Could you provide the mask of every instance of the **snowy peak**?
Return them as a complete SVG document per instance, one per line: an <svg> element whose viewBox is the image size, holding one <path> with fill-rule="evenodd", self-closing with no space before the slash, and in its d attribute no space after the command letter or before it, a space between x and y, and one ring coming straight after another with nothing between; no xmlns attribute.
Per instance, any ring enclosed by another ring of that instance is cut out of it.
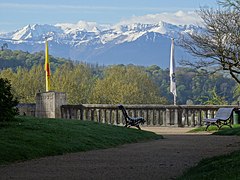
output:
<svg viewBox="0 0 240 180"><path fill-rule="evenodd" d="M65 23L57 24L55 26L60 28L64 30L65 33L72 33L75 34L73 33L79 31L90 32L97 32L95 33L99 32L98 28L96 27L98 26L97 23L93 22L80 21L76 24Z"/></svg>
<svg viewBox="0 0 240 180"><path fill-rule="evenodd" d="M109 25L99 25L94 22L90 22L80 21L75 24L66 23L53 25L40 25L36 24L32 25L28 25L16 31L11 33L1 34L1 37L6 37L13 40L18 41L34 40L39 41L43 41L45 37L52 37L52 39L57 41L66 40L70 41L72 40L76 41L77 40L81 41L82 40L91 40L97 38L104 43L115 40L121 36L121 42L129 41L133 41L142 35L148 32L153 32L175 37L180 33L194 29L195 26L187 26L175 25L161 21L157 23L153 24L144 24L140 23L126 24L119 24L111 26Z"/></svg>
<svg viewBox="0 0 240 180"><path fill-rule="evenodd" d="M100 24L95 23L97 22L92 22L80 21L75 24L67 23L61 23L54 25L57 27L61 28L64 32L66 34L77 34L79 32L85 32L93 33L97 35L98 34L102 31L110 29L111 26L110 25Z"/></svg>
<svg viewBox="0 0 240 180"><path fill-rule="evenodd" d="M137 22L124 24L124 23L113 25L103 25L92 22L79 21L77 24L66 23L51 25L42 25L36 24L32 25L28 25L14 32L8 33L0 34L0 44L7 43L9 48L15 50L21 50L31 52L36 52L44 50L44 41L46 37L48 37L50 46L49 47L51 54L58 57L70 58L74 60L81 60L93 63L112 64L116 62L139 64L145 65L162 63L161 67L167 67L168 65L170 42L172 37L178 39L179 35L196 30L199 28L193 25L178 25L160 21L152 23L141 23ZM177 54L176 57L185 57L185 52L184 52L176 47Z"/></svg>
<svg viewBox="0 0 240 180"><path fill-rule="evenodd" d="M144 24L138 23L123 25L118 25L114 26L115 32L123 33L130 32L154 32L162 34L170 35L174 32L178 32L187 31L188 29L192 29L194 27L190 26L175 25L162 21L158 22L160 23L150 24Z"/></svg>
<svg viewBox="0 0 240 180"><path fill-rule="evenodd" d="M48 36L54 36L56 34L62 33L62 30L54 26L45 24L46 25L41 25L36 24L32 25L28 25L19 30L15 31L17 32L12 33L11 38L14 40L41 40Z"/></svg>

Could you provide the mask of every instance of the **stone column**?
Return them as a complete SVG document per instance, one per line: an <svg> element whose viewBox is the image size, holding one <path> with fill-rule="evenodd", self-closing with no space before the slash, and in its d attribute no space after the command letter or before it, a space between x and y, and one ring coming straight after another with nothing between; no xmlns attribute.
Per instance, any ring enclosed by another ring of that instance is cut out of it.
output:
<svg viewBox="0 0 240 180"><path fill-rule="evenodd" d="M45 118L61 118L61 111L60 107L67 104L66 95L66 93L58 92L50 91L52 92L48 92L38 93L36 95L36 117Z"/></svg>

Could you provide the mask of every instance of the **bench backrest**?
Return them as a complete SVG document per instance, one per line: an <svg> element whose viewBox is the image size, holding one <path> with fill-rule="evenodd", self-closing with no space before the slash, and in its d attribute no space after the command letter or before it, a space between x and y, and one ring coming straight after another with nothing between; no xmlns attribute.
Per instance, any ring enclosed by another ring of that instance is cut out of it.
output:
<svg viewBox="0 0 240 180"><path fill-rule="evenodd" d="M235 108L219 108L217 112L216 113L215 118L223 120L228 120L231 116L234 109Z"/></svg>
<svg viewBox="0 0 240 180"><path fill-rule="evenodd" d="M129 117L126 111L126 110L123 105L119 105L118 107L121 111L122 109L122 112L124 116L126 123L128 121Z"/></svg>

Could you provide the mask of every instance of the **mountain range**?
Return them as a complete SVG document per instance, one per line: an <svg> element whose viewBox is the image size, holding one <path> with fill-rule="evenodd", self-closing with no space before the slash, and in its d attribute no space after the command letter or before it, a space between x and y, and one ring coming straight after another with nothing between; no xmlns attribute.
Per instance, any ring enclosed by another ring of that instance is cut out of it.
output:
<svg viewBox="0 0 240 180"><path fill-rule="evenodd" d="M170 55L171 38L178 39L180 35L184 35L186 32L193 31L199 27L192 25L176 25L161 21L159 23L149 24L138 23L110 25L99 25L93 22L80 21L76 24L66 24L47 25L49 24L41 25L35 24L26 26L13 32L3 33L0 34L0 44L7 43L10 50L20 50L32 52L44 51L44 42L47 37L49 44L49 53L54 56L58 57L62 57L73 60L91 63L96 63L101 65L122 64L133 64L147 66L155 64L163 68L168 68ZM175 46L175 58L177 62L182 59L188 59L193 58L183 50L180 46Z"/></svg>

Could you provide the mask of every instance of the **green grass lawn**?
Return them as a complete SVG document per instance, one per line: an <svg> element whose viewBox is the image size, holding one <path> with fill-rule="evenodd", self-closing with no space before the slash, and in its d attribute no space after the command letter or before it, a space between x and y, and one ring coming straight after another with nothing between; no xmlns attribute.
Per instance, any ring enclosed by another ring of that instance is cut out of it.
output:
<svg viewBox="0 0 240 180"><path fill-rule="evenodd" d="M220 180L232 180L230 179L236 180L240 179L240 151L236 151L232 153L227 155L226 155L205 159L199 162L197 166L189 169L182 175L184 176L179 177L178 180L213 180L213 179ZM238 125L234 125L234 128L230 129L231 128L225 128L222 130L217 131L212 134L217 135L236 135L240 136L240 126ZM213 127L211 127L213 131L218 130ZM197 128L196 132L200 131L201 128Z"/></svg>
<svg viewBox="0 0 240 180"><path fill-rule="evenodd" d="M207 131L210 132L216 132L220 133L223 132L223 134L226 133L230 133L231 131L231 128L228 126L223 126L219 132L217 126L212 125L211 127L210 125ZM189 131L190 132L194 132L192 133L196 132L200 132L205 131L206 126L200 126L202 127L195 128ZM232 124L233 128L232 130L235 131L236 129L236 128L240 127L240 124L236 124L238 125L233 125ZM236 135L238 135L234 133L230 134L228 135ZM222 130L227 130L227 132L226 132ZM227 135L229 134L225 134L226 135Z"/></svg>
<svg viewBox="0 0 240 180"><path fill-rule="evenodd" d="M6 164L18 161L33 159L46 156L59 155L67 153L114 147L123 144L137 142L145 140L163 138L161 136L151 132L136 130L138 129L120 127L112 125L100 124L95 122L75 120L51 119L41 119L29 117L17 117L13 122L0 122L0 164Z"/></svg>

